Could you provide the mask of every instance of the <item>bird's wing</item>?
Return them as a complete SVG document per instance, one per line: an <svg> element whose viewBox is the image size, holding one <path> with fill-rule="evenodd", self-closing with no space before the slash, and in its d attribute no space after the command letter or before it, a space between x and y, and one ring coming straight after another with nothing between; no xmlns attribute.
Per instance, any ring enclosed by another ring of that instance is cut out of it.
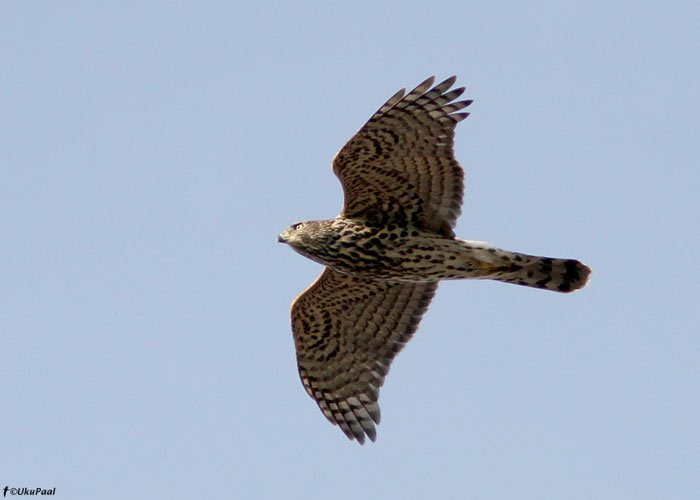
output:
<svg viewBox="0 0 700 500"><path fill-rule="evenodd" d="M449 236L461 209L464 173L454 156L453 146L455 125L469 114L457 112L471 104L471 100L452 102L464 92L464 87L448 91L456 80L454 76L431 88L435 77L428 79L406 95L404 88L390 98L348 142L336 155L333 161L333 170L340 180L344 190L344 205L340 215L385 223L392 221L406 221Z"/></svg>
<svg viewBox="0 0 700 500"><path fill-rule="evenodd" d="M414 284L374 281L351 277L326 268L317 280L294 301L290 310L299 371L305 389L318 404L323 413L333 424L337 424L349 438L364 443L365 435L374 441L376 436L375 425L380 419L378 395L392 360L414 333L437 288L437 283Z"/></svg>

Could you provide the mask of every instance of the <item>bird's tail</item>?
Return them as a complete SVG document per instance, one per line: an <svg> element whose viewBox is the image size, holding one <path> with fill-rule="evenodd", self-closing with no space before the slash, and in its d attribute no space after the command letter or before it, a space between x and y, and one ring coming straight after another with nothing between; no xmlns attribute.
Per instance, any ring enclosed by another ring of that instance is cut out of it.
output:
<svg viewBox="0 0 700 500"><path fill-rule="evenodd" d="M535 256L523 254L486 246L480 248L473 244L478 242L464 242L469 244L474 257L483 264L483 279L490 279L525 286L538 288L567 293L584 287L588 282L591 269L580 261L572 259L561 259Z"/></svg>

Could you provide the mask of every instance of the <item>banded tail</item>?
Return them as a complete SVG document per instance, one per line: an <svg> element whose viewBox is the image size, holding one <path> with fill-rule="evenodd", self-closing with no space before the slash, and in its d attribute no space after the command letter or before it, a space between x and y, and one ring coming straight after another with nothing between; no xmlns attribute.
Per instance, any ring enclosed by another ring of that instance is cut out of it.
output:
<svg viewBox="0 0 700 500"><path fill-rule="evenodd" d="M578 260L542 257L529 255L492 248L474 248L474 242L469 242L475 257L484 264L484 279L491 279L503 282L566 293L571 292L586 286L591 272L590 268Z"/></svg>

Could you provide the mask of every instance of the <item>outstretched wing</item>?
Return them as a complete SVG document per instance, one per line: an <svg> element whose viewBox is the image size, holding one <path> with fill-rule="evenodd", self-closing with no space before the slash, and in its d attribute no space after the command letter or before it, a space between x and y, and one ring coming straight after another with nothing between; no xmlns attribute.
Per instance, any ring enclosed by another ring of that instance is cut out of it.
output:
<svg viewBox="0 0 700 500"><path fill-rule="evenodd" d="M333 170L343 185L345 198L341 216L381 222L406 221L441 234L450 235L461 210L464 172L454 157L453 145L455 125L469 115L459 111L471 104L471 100L452 102L464 92L464 87L447 92L457 79L453 76L432 88L434 77L428 79L406 95L404 88L389 99L336 155L333 161Z"/></svg>
<svg viewBox="0 0 700 500"><path fill-rule="evenodd" d="M291 317L299 371L305 389L318 404L323 413L333 424L337 424L349 438L364 443L365 435L374 441L376 437L375 423L379 423L380 413L378 402L379 391L393 359L414 333L437 288L437 283L412 284L365 280L344 275L326 268L317 280L292 303Z"/></svg>

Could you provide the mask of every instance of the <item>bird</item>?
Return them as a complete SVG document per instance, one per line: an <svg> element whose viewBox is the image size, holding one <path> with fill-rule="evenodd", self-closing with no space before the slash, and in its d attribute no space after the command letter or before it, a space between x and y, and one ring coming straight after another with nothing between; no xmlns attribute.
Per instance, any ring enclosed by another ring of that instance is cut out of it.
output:
<svg viewBox="0 0 700 500"><path fill-rule="evenodd" d="M592 269L578 260L541 257L504 250L484 242L457 238L453 230L462 206L465 173L454 156L454 127L470 114L463 111L473 100L457 100L466 90L462 87L452 90L456 75L434 86L434 75L407 93L404 87L392 96L341 149L332 160L332 169L342 184L345 199L340 213L335 219L297 222L278 235L278 239L300 254L325 266L319 277L291 303L291 319L298 369L303 386L328 420L340 428L349 439L364 444L366 438L376 441L376 426L380 421L379 392L394 358L414 334L442 279L486 279L566 293L585 287Z"/></svg>

